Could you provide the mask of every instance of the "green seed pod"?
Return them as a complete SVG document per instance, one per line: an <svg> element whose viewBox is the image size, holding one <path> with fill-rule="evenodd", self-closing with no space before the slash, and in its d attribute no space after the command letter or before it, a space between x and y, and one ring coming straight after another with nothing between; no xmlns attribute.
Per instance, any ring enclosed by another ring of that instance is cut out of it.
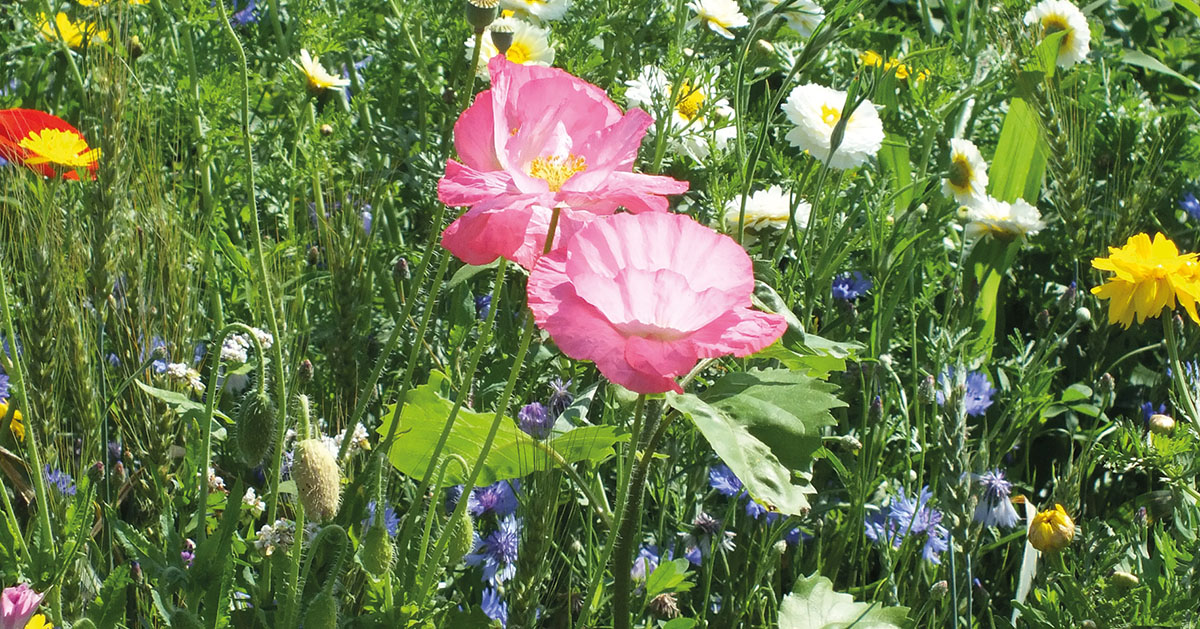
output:
<svg viewBox="0 0 1200 629"><path fill-rule="evenodd" d="M468 512L464 511L458 523L451 521L447 526L453 527L448 548L447 560L453 565L457 564L463 557L474 549L474 529L473 520Z"/></svg>
<svg viewBox="0 0 1200 629"><path fill-rule="evenodd" d="M306 629L336 629L338 616L337 601L328 591L323 590L311 600L305 613L303 625Z"/></svg>
<svg viewBox="0 0 1200 629"><path fill-rule="evenodd" d="M202 623L189 611L182 609L178 609L171 614L169 626L175 629L203 629Z"/></svg>
<svg viewBox="0 0 1200 629"><path fill-rule="evenodd" d="M235 430L239 452L243 462L250 466L260 463L273 446L276 407L266 392L261 389L257 392L246 396L240 406Z"/></svg>
<svg viewBox="0 0 1200 629"><path fill-rule="evenodd" d="M376 577L382 577L391 569L395 554L395 550L385 526L380 522L375 522L368 530L360 548L360 559L366 571Z"/></svg>
<svg viewBox="0 0 1200 629"><path fill-rule="evenodd" d="M296 483L301 503L314 521L322 522L330 520L337 514L340 500L340 471L334 456L319 439L308 439L299 442L295 447L291 474Z"/></svg>

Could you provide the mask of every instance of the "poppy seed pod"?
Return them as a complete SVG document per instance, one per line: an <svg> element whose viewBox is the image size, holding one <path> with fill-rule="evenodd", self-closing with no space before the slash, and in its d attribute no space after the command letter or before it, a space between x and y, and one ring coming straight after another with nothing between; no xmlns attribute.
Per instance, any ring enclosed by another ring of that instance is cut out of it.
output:
<svg viewBox="0 0 1200 629"><path fill-rule="evenodd" d="M333 454L319 439L306 439L298 443L295 447L291 474L296 483L300 501L310 516L316 521L322 522L333 518L338 511L340 499L340 470Z"/></svg>
<svg viewBox="0 0 1200 629"><path fill-rule="evenodd" d="M467 0L466 5L466 18L468 22L474 29L476 33L482 33L496 19L498 12L499 0Z"/></svg>
<svg viewBox="0 0 1200 629"><path fill-rule="evenodd" d="M514 29L508 20L501 20L494 23L491 27L491 39L499 54L505 55L512 44L514 39Z"/></svg>
<svg viewBox="0 0 1200 629"><path fill-rule="evenodd" d="M1036 549L1043 552L1053 552L1061 550L1071 543L1075 534L1075 523L1060 504L1055 504L1055 508L1039 512L1033 519L1028 530L1028 542Z"/></svg>

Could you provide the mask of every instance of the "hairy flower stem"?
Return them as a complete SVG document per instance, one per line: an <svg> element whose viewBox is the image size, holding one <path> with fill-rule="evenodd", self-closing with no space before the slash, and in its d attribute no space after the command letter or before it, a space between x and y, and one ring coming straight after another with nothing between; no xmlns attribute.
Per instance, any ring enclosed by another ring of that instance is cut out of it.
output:
<svg viewBox="0 0 1200 629"><path fill-rule="evenodd" d="M676 413L669 413L661 419L631 473L625 502L622 507L613 550L612 571L614 581L613 612L614 629L630 629L632 625L630 602L632 591L632 568L634 551L639 534L643 494L648 472L658 446ZM631 448L636 449L636 443L631 443Z"/></svg>
<svg viewBox="0 0 1200 629"><path fill-rule="evenodd" d="M1198 428L1200 428L1200 412L1198 412L1195 397L1195 391L1186 380L1181 359L1179 355L1179 344L1176 335L1174 320L1174 316L1161 316L1163 323L1165 338L1172 369L1172 379L1176 387L1178 396L1182 398L1184 407L1189 415L1188 419Z"/></svg>
<svg viewBox="0 0 1200 629"><path fill-rule="evenodd" d="M38 417L30 405L24 379L24 371L22 367L7 289L8 282L4 277L3 258L0 258L0 311L3 317L4 333L9 344L11 356L6 370L20 403L24 418L26 451L32 469L30 474L34 487L38 506L37 511L39 525L44 543L43 551L50 554L52 565L57 564L57 553L50 518L50 504L46 488L37 434L38 427L37 422ZM55 623L62 625L61 597L57 593L60 588L53 588L54 595L50 597L51 616Z"/></svg>

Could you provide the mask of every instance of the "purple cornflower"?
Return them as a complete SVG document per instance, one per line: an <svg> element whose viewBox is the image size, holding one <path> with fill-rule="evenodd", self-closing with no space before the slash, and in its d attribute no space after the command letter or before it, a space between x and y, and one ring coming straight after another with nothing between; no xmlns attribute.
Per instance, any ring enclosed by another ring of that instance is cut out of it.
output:
<svg viewBox="0 0 1200 629"><path fill-rule="evenodd" d="M722 463L719 463L709 469L709 483L712 489L725 496L730 497L736 497L741 495L744 491L742 482L737 477L728 466Z"/></svg>
<svg viewBox="0 0 1200 629"><path fill-rule="evenodd" d="M1189 192L1185 194L1179 202L1179 206L1194 220L1200 220L1200 202L1194 194Z"/></svg>
<svg viewBox="0 0 1200 629"><path fill-rule="evenodd" d="M190 568L192 566L195 556L194 552L195 548L195 542L189 538L184 540L184 549L180 552L180 556L185 566Z"/></svg>
<svg viewBox="0 0 1200 629"><path fill-rule="evenodd" d="M681 534L685 551L684 556L693 566L700 566L711 551L714 537L716 537L718 549L731 553L735 548L734 538L736 534L731 531L724 531L721 522L705 512L700 512L693 521L693 530L689 533Z"/></svg>
<svg viewBox="0 0 1200 629"><path fill-rule="evenodd" d="M648 576L656 570L661 561L662 556L658 546L643 544L639 549L630 572L631 578L636 581L640 581L644 582Z"/></svg>
<svg viewBox="0 0 1200 629"><path fill-rule="evenodd" d="M498 529L484 538L476 534L474 551L464 557L464 561L471 566L483 565L483 582L495 586L505 582L515 576L520 540L521 520L511 514L500 521Z"/></svg>
<svg viewBox="0 0 1200 629"><path fill-rule="evenodd" d="M575 400L569 389L572 381L568 379L564 382L561 378L556 378L551 383L552 391L548 401L549 409L552 416L556 418L564 412L571 404Z"/></svg>
<svg viewBox="0 0 1200 629"><path fill-rule="evenodd" d="M847 301L853 301L865 295L873 286L872 281L864 276L861 272L856 271L851 274L849 273L839 276L833 280L832 287L832 296L836 299Z"/></svg>
<svg viewBox="0 0 1200 629"><path fill-rule="evenodd" d="M387 531L389 536L393 537L397 536L400 519L392 506L388 505L382 510L383 524ZM372 500L367 504L368 516L362 522L362 528L366 529L373 525L375 520L377 505L376 501Z"/></svg>
<svg viewBox="0 0 1200 629"><path fill-rule="evenodd" d="M506 627L508 618L508 606L497 589L489 587L483 590L480 608L488 618L499 621L502 627Z"/></svg>
<svg viewBox="0 0 1200 629"><path fill-rule="evenodd" d="M542 404L536 401L524 406L518 413L518 423L521 430L537 439L545 439L551 432L553 425L553 419Z"/></svg>
<svg viewBox="0 0 1200 629"><path fill-rule="evenodd" d="M1012 528L1016 526L1019 519L1018 515L1010 500L1012 485L1005 478L1004 472L998 469L993 469L974 477L982 491L974 516L975 521L979 522L986 526L995 526L1005 528Z"/></svg>
<svg viewBox="0 0 1200 629"><path fill-rule="evenodd" d="M933 564L940 564L940 554L949 548L949 532L941 523L943 515L927 505L933 493L925 486L916 497L911 498L904 494L893 496L891 505L886 512L880 511L867 517L864 523L866 537L878 543L888 543L894 548L899 548L905 539L910 536L918 540L923 538L922 557Z"/></svg>
<svg viewBox="0 0 1200 629"><path fill-rule="evenodd" d="M992 397L996 391L991 385L985 373L981 371L971 371L966 375L963 399L964 409L968 416L982 416L993 403ZM938 378L940 383L954 382L955 369L949 366ZM945 394L939 390L936 394L936 398L939 405L945 405Z"/></svg>
<svg viewBox="0 0 1200 629"><path fill-rule="evenodd" d="M745 507L746 514L756 520L761 519L765 514L765 522L772 525L780 516L779 512L770 510L770 508L746 494L747 501Z"/></svg>
<svg viewBox="0 0 1200 629"><path fill-rule="evenodd" d="M515 512L519 503L516 493L520 486L520 482L516 480L503 480L484 487L475 487L468 499L468 510L474 517L480 517L490 512L495 514L499 517L505 517Z"/></svg>
<svg viewBox="0 0 1200 629"><path fill-rule="evenodd" d="M476 296L474 299L477 316L478 319L482 320L487 318L490 312L492 298L490 294Z"/></svg>
<svg viewBox="0 0 1200 629"><path fill-rule="evenodd" d="M46 483L52 485L58 490L60 494L72 496L76 495L76 488L72 477L66 472L52 467L47 463L44 467L44 476Z"/></svg>

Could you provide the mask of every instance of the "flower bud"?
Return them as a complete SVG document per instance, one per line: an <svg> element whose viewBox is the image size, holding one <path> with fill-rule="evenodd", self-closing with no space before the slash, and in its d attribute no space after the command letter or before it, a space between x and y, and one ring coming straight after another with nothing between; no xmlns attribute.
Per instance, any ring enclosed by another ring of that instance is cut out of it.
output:
<svg viewBox="0 0 1200 629"><path fill-rule="evenodd" d="M1075 306L1077 292L1077 288L1075 282L1072 282L1063 293L1059 299L1057 305L1061 313L1065 313L1070 312Z"/></svg>
<svg viewBox="0 0 1200 629"><path fill-rule="evenodd" d="M238 448L242 461L247 465L252 467L260 463L272 447L275 433L276 406L261 386L258 391L245 397L240 406L235 427Z"/></svg>
<svg viewBox="0 0 1200 629"><path fill-rule="evenodd" d="M1036 549L1043 552L1055 552L1063 549L1071 543L1075 534L1075 523L1060 504L1055 504L1055 508L1039 512L1033 519L1028 530L1028 542Z"/></svg>
<svg viewBox="0 0 1200 629"><path fill-rule="evenodd" d="M457 564L462 558L474 549L474 522L468 511L464 511L458 522L450 522L447 526L455 527L450 533L451 537L448 547L448 561L452 564Z"/></svg>
<svg viewBox="0 0 1200 629"><path fill-rule="evenodd" d="M130 38L128 48L131 61L137 60L144 52L144 48L138 36L135 35Z"/></svg>
<svg viewBox="0 0 1200 629"><path fill-rule="evenodd" d="M945 580L941 580L934 583L931 587L930 592L933 598L938 599L942 598L947 594L949 589L948 582Z"/></svg>
<svg viewBox="0 0 1200 629"><path fill-rule="evenodd" d="M919 402L927 405L936 402L935 381L934 377L930 375L925 377L918 385L917 396Z"/></svg>
<svg viewBox="0 0 1200 629"><path fill-rule="evenodd" d="M1036 316L1036 324L1039 329L1046 330L1050 327L1051 322L1049 310L1044 309Z"/></svg>
<svg viewBox="0 0 1200 629"><path fill-rule="evenodd" d="M1110 373L1106 372L1099 378L1097 385L1098 393L1102 396L1106 397L1112 394L1115 390L1115 381L1113 377Z"/></svg>
<svg viewBox="0 0 1200 629"><path fill-rule="evenodd" d="M310 602L304 616L303 626L307 629L336 629L338 617L337 602L330 592L322 589Z"/></svg>
<svg viewBox="0 0 1200 629"><path fill-rule="evenodd" d="M1087 325L1091 320L1091 314L1089 309L1081 306L1075 310L1075 314L1076 320L1079 325Z"/></svg>
<svg viewBox="0 0 1200 629"><path fill-rule="evenodd" d="M305 358L300 365L298 375L301 383L306 383L312 381L314 374L314 368L311 360Z"/></svg>
<svg viewBox="0 0 1200 629"><path fill-rule="evenodd" d="M333 127L329 124L323 124L319 127L319 131L321 135L327 137L333 135Z"/></svg>
<svg viewBox="0 0 1200 629"><path fill-rule="evenodd" d="M307 253L307 262L309 266L314 266L318 265L320 258L320 249L315 245L310 247Z"/></svg>
<svg viewBox="0 0 1200 629"><path fill-rule="evenodd" d="M476 33L482 33L496 18L498 14L498 10L499 0L467 0L466 5L466 17L467 21L474 29Z"/></svg>
<svg viewBox="0 0 1200 629"><path fill-rule="evenodd" d="M1139 585L1140 581L1137 576L1129 572L1121 570L1116 570L1110 577L1110 583L1117 588L1126 589L1131 589Z"/></svg>
<svg viewBox="0 0 1200 629"><path fill-rule="evenodd" d="M296 483L300 501L313 520L319 522L327 521L335 516L338 510L340 501L340 470L333 454L319 439L305 439L295 446L291 475Z"/></svg>
<svg viewBox="0 0 1200 629"><path fill-rule="evenodd" d="M648 606L652 614L656 617L662 619L673 619L681 616L674 593L670 592L666 592L658 595L651 600Z"/></svg>
<svg viewBox="0 0 1200 629"><path fill-rule="evenodd" d="M100 461L96 461L89 469L87 475L89 480L93 485L100 483L104 476L104 464Z"/></svg>
<svg viewBox="0 0 1200 629"><path fill-rule="evenodd" d="M1089 619L1083 621L1079 624L1080 629L1097 629L1097 626L1095 622Z"/></svg>
<svg viewBox="0 0 1200 629"><path fill-rule="evenodd" d="M381 517L376 517L376 521L368 530L360 548L360 559L365 570L374 577L381 578L391 570L395 554L395 550Z"/></svg>
<svg viewBox="0 0 1200 629"><path fill-rule="evenodd" d="M401 257L396 261L394 268L394 274L397 281L412 279L408 261L406 258Z"/></svg>
<svg viewBox="0 0 1200 629"><path fill-rule="evenodd" d="M1162 435L1166 435L1171 433L1175 426L1175 420L1171 417L1164 414L1153 414L1149 420L1149 428L1152 433Z"/></svg>
<svg viewBox="0 0 1200 629"><path fill-rule="evenodd" d="M852 452L857 452L861 450L863 446L860 440L851 435L846 435L838 438L838 443L843 447Z"/></svg>

